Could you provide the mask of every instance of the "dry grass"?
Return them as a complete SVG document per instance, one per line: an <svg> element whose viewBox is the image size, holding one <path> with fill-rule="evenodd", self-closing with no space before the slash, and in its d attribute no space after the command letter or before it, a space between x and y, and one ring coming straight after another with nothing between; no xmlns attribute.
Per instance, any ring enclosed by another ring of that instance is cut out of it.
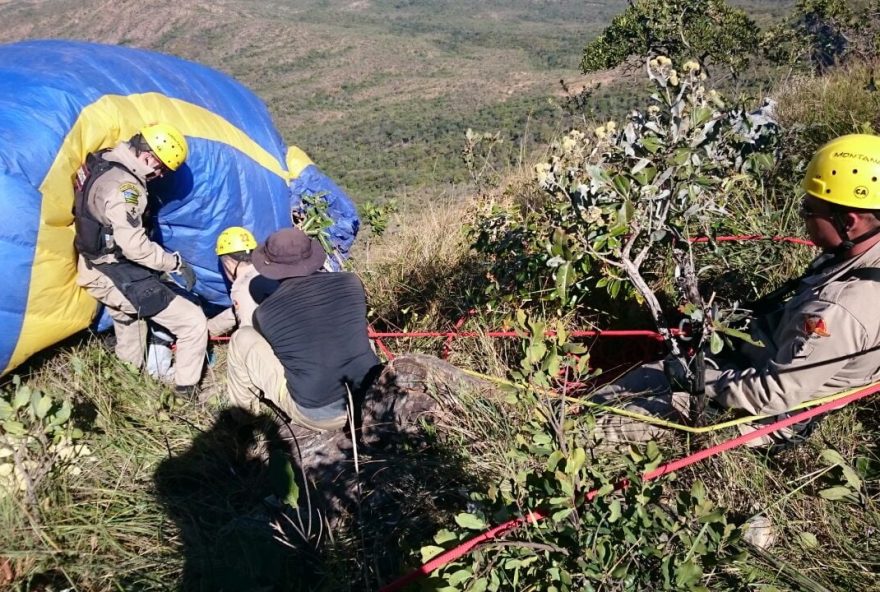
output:
<svg viewBox="0 0 880 592"><path fill-rule="evenodd" d="M823 76L812 76L796 77L780 85L774 97L778 102L777 111L780 124L788 131L791 140L798 143L800 152L807 155L824 142L838 136L850 133L880 130L880 94L874 86L874 73L880 65L880 59L867 62L853 63L835 70Z"/></svg>

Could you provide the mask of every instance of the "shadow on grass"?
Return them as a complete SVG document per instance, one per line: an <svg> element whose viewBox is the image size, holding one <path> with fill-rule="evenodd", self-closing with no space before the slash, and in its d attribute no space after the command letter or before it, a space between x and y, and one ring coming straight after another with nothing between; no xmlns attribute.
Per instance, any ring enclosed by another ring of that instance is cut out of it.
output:
<svg viewBox="0 0 880 592"><path fill-rule="evenodd" d="M164 534L179 545L185 559L179 589L212 591L375 590L417 564L418 548L431 542L432 537L466 502L465 493L476 488L476 477L465 472L458 454L443 445L425 418L438 410L437 399L398 387L393 379L384 378L356 408L364 410L357 431L358 472L354 463L355 450L347 430L334 433L314 433L279 422L268 416L234 417L228 409L220 414L212 427L195 438L189 449L162 462L154 474L157 495L174 526ZM280 501L297 490L296 509Z"/></svg>

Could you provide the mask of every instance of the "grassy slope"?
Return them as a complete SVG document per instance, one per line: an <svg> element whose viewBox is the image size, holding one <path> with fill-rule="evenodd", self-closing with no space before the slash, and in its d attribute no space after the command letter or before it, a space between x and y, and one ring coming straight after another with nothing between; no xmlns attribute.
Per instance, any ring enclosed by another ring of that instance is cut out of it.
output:
<svg viewBox="0 0 880 592"><path fill-rule="evenodd" d="M498 105L508 105L510 121L519 122L528 100L505 94L515 80L537 97L559 76L552 58L529 64L530 44L547 38L515 35L514 5L532 16L549 5L541 2L445 3L461 11L482 11L453 24L451 7L440 23L434 3L422 2L371 3L351 2L333 16L317 2L291 3L281 10L268 3L194 1L184 5L57 1L0 3L3 39L64 35L157 48L211 64L239 77L265 97L289 140L305 147L330 172L367 188L370 170L397 169L396 183L421 183L437 159L450 159L456 150L435 138L457 137L474 120L516 133L497 119ZM267 550L263 499L271 492L268 467L258 454L260 434L245 435L244 451L232 451L227 444L239 435L218 428L205 410L183 408L167 413L157 403L167 390L131 373L95 344L64 349L48 363L34 364L31 382L81 403L76 419L87 428L96 460L84 464L84 473L47 496L42 525L34 525L13 503L0 503L0 546L19 582L36 573L34 589L59 589L74 583L82 590L170 590L187 569L201 569L211 590L225 577L270 578L262 583L292 586L301 557ZM817 456L822 447L834 446L848 459L869 455L876 440L876 407L835 414L809 446L770 461L745 450L700 467L699 476L713 484L714 497L745 516L765 507L783 531L773 559L755 560L754 589L860 589L876 589L878 514L872 497L860 504L826 502L816 495L819 488L835 483ZM394 493L419 503L397 507L397 527L369 531L341 528L327 560L306 580L323 589L369 589L401 572L414 556L409 554L464 505L467 487L477 487L456 461L440 467L430 490L413 482L401 483ZM364 275L377 291L403 290L402 300L425 297L422 285L443 296L454 287L455 264L467 263L455 243L461 219L449 204L405 224L413 233L370 245L364 254ZM468 472L485 472L484 482L514 468L503 454L511 418L500 420L496 410L474 406L462 417L461 440L469 443ZM500 372L498 352L490 343L480 342L453 352L457 362ZM578 61L577 22L565 35L555 34L550 48L573 45L567 64ZM139 29L156 7L172 17ZM115 10L121 5L129 17L97 15L89 9ZM494 10L508 35L490 34ZM818 536L818 551L801 542L804 531ZM798 570L815 584L812 588L796 584ZM454 454L462 448L439 446L431 452ZM365 172L345 176L360 161ZM414 468L435 455L420 454ZM438 133L438 123L457 127ZM865 490L876 493L876 479ZM354 144L365 156L348 151Z"/></svg>

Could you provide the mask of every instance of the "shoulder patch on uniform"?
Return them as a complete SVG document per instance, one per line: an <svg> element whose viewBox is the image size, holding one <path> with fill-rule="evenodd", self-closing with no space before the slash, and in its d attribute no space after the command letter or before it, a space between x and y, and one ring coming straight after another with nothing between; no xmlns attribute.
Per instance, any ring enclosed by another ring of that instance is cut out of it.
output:
<svg viewBox="0 0 880 592"><path fill-rule="evenodd" d="M141 190L134 183L126 182L119 185L119 190L123 197L125 203L134 205L138 204L141 194Z"/></svg>
<svg viewBox="0 0 880 592"><path fill-rule="evenodd" d="M141 216L138 215L136 208L133 207L126 211L126 217L127 221L131 226L135 228L140 227L141 223Z"/></svg>
<svg viewBox="0 0 880 592"><path fill-rule="evenodd" d="M808 337L814 335L821 337L829 337L830 335L829 328L822 317L815 315L806 314L804 317L804 330Z"/></svg>

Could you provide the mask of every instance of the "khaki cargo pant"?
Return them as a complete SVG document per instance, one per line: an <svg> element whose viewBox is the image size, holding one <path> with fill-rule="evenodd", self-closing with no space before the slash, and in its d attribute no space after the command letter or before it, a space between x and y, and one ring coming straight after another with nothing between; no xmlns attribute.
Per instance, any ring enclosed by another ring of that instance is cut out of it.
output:
<svg viewBox="0 0 880 592"><path fill-rule="evenodd" d="M347 415L325 421L315 421L304 416L290 394L287 385L284 369L268 342L251 326L242 326L232 334L227 352L227 392L230 404L243 409L254 415L260 415L260 400L268 399L286 413L293 423L315 430L339 430L347 423Z"/></svg>
<svg viewBox="0 0 880 592"><path fill-rule="evenodd" d="M690 415L691 395L685 392L672 391L661 361L637 367L613 383L604 386L593 393L592 401L679 423L687 423ZM642 422L638 420L609 412L604 412L597 417L597 435L603 443L614 445L630 443L643 443L673 434L675 430ZM771 435L766 435L747 442L746 447L758 447L767 446L787 439L793 435L792 428L786 428ZM717 378L718 371L710 367L706 369L707 389L711 392L711 385ZM737 425L740 434L745 434L762 427L759 423ZM770 418L763 421L774 421Z"/></svg>
<svg viewBox="0 0 880 592"><path fill-rule="evenodd" d="M176 296L165 309L150 319L166 328L176 339L174 383L179 386L192 386L199 382L205 362L208 336L206 318L200 307L180 296ZM138 318L137 311L107 276L93 270L87 282L83 287L93 297L106 306L109 314L113 320L116 337L115 353L119 358L140 368L145 364L147 329L145 321Z"/></svg>

